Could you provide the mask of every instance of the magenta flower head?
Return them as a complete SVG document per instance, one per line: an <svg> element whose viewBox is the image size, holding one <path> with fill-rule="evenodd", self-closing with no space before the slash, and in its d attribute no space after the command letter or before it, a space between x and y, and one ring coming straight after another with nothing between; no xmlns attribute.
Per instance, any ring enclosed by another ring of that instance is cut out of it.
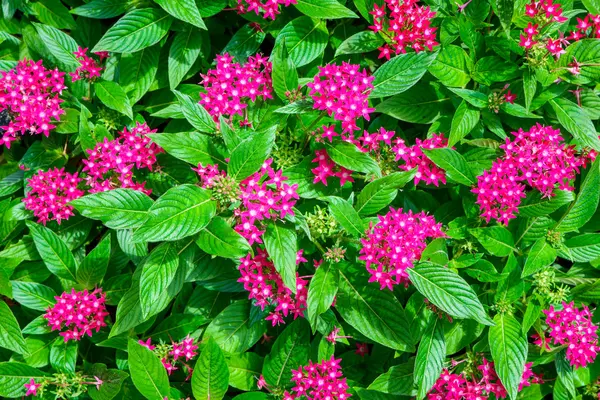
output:
<svg viewBox="0 0 600 400"><path fill-rule="evenodd" d="M47 171L39 171L28 180L28 187L30 188L23 200L26 209L31 210L38 219L38 223L46 224L48 221L55 220L59 225L62 220L66 220L73 215L73 207L67 203L84 195L84 190L77 189L81 180L76 173L67 173L63 169L54 168Z"/></svg>
<svg viewBox="0 0 600 400"><path fill-rule="evenodd" d="M330 157L325 149L315 150L315 158L311 161L318 164L316 168L310 169L314 176L313 184L314 183L322 182L326 187L328 184L327 178L332 177L338 177L340 186L344 186L345 182L354 182L352 175L353 171L347 169L336 164Z"/></svg>
<svg viewBox="0 0 600 400"><path fill-rule="evenodd" d="M29 395L37 396L37 392L38 388L42 386L41 384L36 384L34 378L30 379L29 383L24 384L24 386L27 390L25 396L31 396Z"/></svg>
<svg viewBox="0 0 600 400"><path fill-rule="evenodd" d="M342 370L340 364L342 359L335 359L333 355L329 360L323 360L319 363L314 363L310 360L308 365L301 367L297 370L292 370L292 381L295 385L290 392L284 393L284 399L298 399L302 398L315 399L320 399L343 400L348 399L351 395L348 391L349 387L346 381L342 374Z"/></svg>
<svg viewBox="0 0 600 400"><path fill-rule="evenodd" d="M267 307L273 308L266 320L270 320L273 326L285 323L284 318L291 314L295 318L302 317L307 306L308 283L296 273L296 295L285 285L280 275L276 270L272 262L268 259L268 255L265 250L259 248L255 257L250 254L240 259L240 263L239 270L242 277L237 281L243 283L245 290L249 292L248 299L254 300L254 304L263 310ZM301 256L297 258L297 264L302 258Z"/></svg>
<svg viewBox="0 0 600 400"><path fill-rule="evenodd" d="M427 245L427 239L446 237L441 228L441 224L436 223L435 219L424 212L415 214L411 211L405 213L400 209L391 209L385 216L378 215L379 221L375 224L371 223L369 228L361 240L362 246L359 259L366 262L366 267L371 276L368 282L379 282L382 291L385 287L392 290L394 285L403 284L407 286L410 281L406 270L413 267L415 261L419 260L423 251Z"/></svg>
<svg viewBox="0 0 600 400"><path fill-rule="evenodd" d="M272 98L272 82L271 75L272 65L267 58L259 55L251 56L245 64L234 63L232 57L226 53L216 56L216 69L209 70L205 75L201 74L203 86L206 92L200 94L200 102L214 119L217 123L220 116L229 117L235 115L243 116L249 101L254 102L259 98L264 100Z"/></svg>
<svg viewBox="0 0 600 400"><path fill-rule="evenodd" d="M93 81L101 76L101 71L103 70L94 59L87 55L87 48L78 47L78 50L74 54L81 65L75 71L70 73L73 82L82 79L92 82Z"/></svg>
<svg viewBox="0 0 600 400"><path fill-rule="evenodd" d="M74 340L78 341L86 334L91 337L94 331L98 332L102 327L106 326L105 317L109 315L105 306L105 295L101 289L96 289L90 293L86 290L79 292L72 288L71 292L65 292L59 296L55 297L57 301L53 307L49 307L43 317L47 320L52 331L67 329L59 334L64 337L64 341Z"/></svg>
<svg viewBox="0 0 600 400"><path fill-rule="evenodd" d="M297 3L297 0L237 0L238 4L237 9L239 14L243 14L253 12L257 15L261 15L265 19L275 20L276 16L280 13L279 8L280 4L286 7Z"/></svg>
<svg viewBox="0 0 600 400"><path fill-rule="evenodd" d="M412 146L407 147L403 139L396 139L393 150L396 155L396 160L405 162L398 168L408 171L416 167L417 169L414 180L415 185L422 181L428 184L439 186L439 182L446 184L446 172L437 166L423 153L423 149L429 150L439 148L444 148L448 147L448 140L442 133L438 134L433 133L432 137L424 140L416 139L416 144Z"/></svg>
<svg viewBox="0 0 600 400"><path fill-rule="evenodd" d="M562 310L556 310L553 305L547 310L543 311L546 316L546 323L548 326L548 332L551 340L554 345L567 345L566 357L575 368L584 367L588 364L593 363L600 349L598 345L598 326L592 323L592 314L587 306L584 305L581 310L574 306L574 302L568 303L563 302L563 306Z"/></svg>
<svg viewBox="0 0 600 400"><path fill-rule="evenodd" d="M138 169L152 169L157 160L155 155L163 151L160 147L152 142L147 135L156 131L149 128L147 124L136 123L135 127L129 131L125 128L119 133L119 137L113 140L109 140L105 138L103 142L99 143L92 149L88 150L88 159L82 161L84 165L83 171L87 173L86 182L90 187L90 193L100 192L118 188L129 188L142 191L148 195L151 191L144 188L145 183L138 183L134 181L134 172Z"/></svg>
<svg viewBox="0 0 600 400"><path fill-rule="evenodd" d="M61 115L65 113L61 106L62 100L58 97L66 87L64 83L64 73L57 70L48 70L42 65L42 61L34 62L26 59L19 62L15 68L6 72L0 72L0 112L7 112L10 122L4 126L0 126L2 133L0 144L10 148L10 144L20 135L28 134L33 135L43 134L47 137L51 130L56 127L52 124L59 121Z"/></svg>
<svg viewBox="0 0 600 400"><path fill-rule="evenodd" d="M315 109L326 111L328 115L341 122L344 133L359 130L356 123L358 118L362 117L369 120L369 114L375 110L369 107L368 97L373 87L372 83L375 77L369 75L366 70L360 71L360 66L343 62L341 66L330 64L319 68L319 73L315 76L313 81L306 84L310 88L309 95L313 100Z"/></svg>
<svg viewBox="0 0 600 400"><path fill-rule="evenodd" d="M376 4L373 11L369 13L373 16L373 26L368 27L375 32L382 32L391 39L391 43L385 45L380 48L380 54L379 58L385 58L389 60L392 54L406 53L406 48L412 48L416 53L427 50L432 51L434 46L439 44L436 40L436 32L437 28L431 26L431 21L437 14L428 7L418 5L419 0L385 0L385 3L379 8Z"/></svg>

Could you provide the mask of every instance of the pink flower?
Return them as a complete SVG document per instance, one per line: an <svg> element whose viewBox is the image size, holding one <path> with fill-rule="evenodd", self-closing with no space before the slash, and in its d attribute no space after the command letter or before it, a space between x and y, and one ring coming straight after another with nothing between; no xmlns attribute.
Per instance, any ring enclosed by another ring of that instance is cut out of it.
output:
<svg viewBox="0 0 600 400"><path fill-rule="evenodd" d="M174 363L169 362L166 358L162 358L161 361L169 376L170 375L175 371L178 370L178 369L179 368L175 367Z"/></svg>
<svg viewBox="0 0 600 400"><path fill-rule="evenodd" d="M105 319L109 314L106 310L105 303L105 295L101 289L96 289L90 293L86 290L78 293L73 288L70 293L66 292L59 296L55 297L57 301L54 306L48 308L43 316L47 321L52 331L67 328L67 330L59 334L64 337L64 341L74 340L78 341L86 334L91 337L94 330L98 332L102 326L106 326Z"/></svg>
<svg viewBox="0 0 600 400"><path fill-rule="evenodd" d="M36 384L34 379L30 379L29 383L24 384L24 386L27 390L25 396L34 395L32 396L37 396L37 389L42 385L40 384Z"/></svg>
<svg viewBox="0 0 600 400"><path fill-rule="evenodd" d="M147 124L136 123L135 127L129 132L126 127L119 133L119 137L113 140L105 138L103 142L99 143L92 149L88 150L88 157L82 161L84 165L83 171L87 172L86 183L90 186L89 193L101 192L118 188L131 188L148 194L152 191L144 188L145 182L141 183L134 182L134 172L138 169L146 169L151 170L156 162L156 154L163 151L159 146L153 143L147 135L156 131L149 128Z"/></svg>
<svg viewBox="0 0 600 400"><path fill-rule="evenodd" d="M407 147L403 139L397 139L393 150L396 154L396 161L402 160L405 163L398 168L408 171L416 167L417 169L414 180L415 185L422 181L428 184L433 184L438 187L439 182L446 183L446 176L445 171L438 167L423 153L422 149L432 149L448 147L448 140L442 133L438 134L433 133L432 137L424 140L416 139L416 144L410 147Z"/></svg>
<svg viewBox="0 0 600 400"><path fill-rule="evenodd" d="M55 220L60 224L62 220L66 220L70 217L74 215L72 206L67 203L84 195L84 191L78 189L78 186L81 181L77 173L70 174L61 169L54 168L48 171L39 171L28 180L28 185L30 190L23 199L24 204L26 209L33 211L34 215L38 218L38 222L45 225L48 221Z"/></svg>
<svg viewBox="0 0 600 400"><path fill-rule="evenodd" d="M290 392L284 393L284 399L298 399L302 398L317 399L346 400L352 395L348 392L349 387L342 373L340 365L342 359L336 359L332 356L329 360L323 360L319 363L314 363L310 360L308 365L298 368L298 370L292 370L292 381L295 385Z"/></svg>
<svg viewBox="0 0 600 400"><path fill-rule="evenodd" d="M412 48L418 53L425 50L432 51L434 46L439 44L436 40L436 32L437 28L431 26L431 21L437 14L428 7L418 5L419 0L406 0L402 1L394 0L385 0L386 4L378 8L376 4L373 11L369 13L373 15L374 25L369 27L373 31L378 32L383 30L391 39L391 47L387 44L380 48L380 58L386 57L389 61L392 50L395 54L406 53L406 48ZM386 5L389 10L389 15L387 14ZM469 1L464 6L468 5Z"/></svg>
<svg viewBox="0 0 600 400"><path fill-rule="evenodd" d="M368 105L368 96L373 87L372 82L374 77L368 75L367 70L359 71L360 66L343 62L341 66L330 64L319 68L319 73L315 76L313 81L307 84L310 90L309 95L313 100L315 109L326 111L328 115L342 122L343 132L351 132L359 129L356 123L358 118L362 117L369 120L369 113L375 110Z"/></svg>
<svg viewBox="0 0 600 400"><path fill-rule="evenodd" d="M226 53L216 57L216 69L208 70L205 76L201 74L203 87L207 93L200 93L200 104L204 106L217 123L220 116L228 117L234 115L242 116L249 100L253 102L258 98L265 100L272 98L272 86L271 73L272 65L266 57L262 57L258 54L249 58L247 63L243 65L234 62L231 56Z"/></svg>
<svg viewBox="0 0 600 400"><path fill-rule="evenodd" d="M517 97L517 95L513 93L509 90L507 90L507 92L503 95L504 101L508 103L513 104Z"/></svg>
<svg viewBox="0 0 600 400"><path fill-rule="evenodd" d="M520 130L512 134L516 136L512 141L507 137L505 144L499 147L504 150L504 156L493 163L492 168L478 177L478 185L471 191L477 194L477 201L482 211L482 217L489 221L495 219L504 224L516 217L521 200L525 195L526 184L542 193L544 197L552 197L557 186L561 190L574 190L571 183L579 172L579 167L584 167L589 157L577 154L574 146L566 146L559 130L537 124L528 131Z"/></svg>
<svg viewBox="0 0 600 400"><path fill-rule="evenodd" d="M441 229L441 224L437 224L434 218L423 212L415 214L411 211L404 213L399 209L391 209L385 216L378 215L379 221L374 226L372 222L361 241L362 245L359 258L366 262L366 267L371 276L368 282L378 282L382 290L386 288L393 290L394 285L403 284L408 287L409 279L407 269L413 267L414 262L419 260L423 251L427 245L426 239L445 237Z"/></svg>
<svg viewBox="0 0 600 400"><path fill-rule="evenodd" d="M319 164L311 170L314 176L313 184L314 183L322 182L326 187L328 184L327 178L332 177L336 177L340 179L340 186L343 186L347 182L354 182L352 175L352 171L338 165L334 163L325 149L315 151L315 157L311 162Z"/></svg>
<svg viewBox="0 0 600 400"><path fill-rule="evenodd" d="M356 348L355 353L363 357L369 354L369 349L367 344L365 343L356 343L357 350Z"/></svg>
<svg viewBox="0 0 600 400"><path fill-rule="evenodd" d="M87 48L78 47L78 50L74 54L79 61L80 65L75 72L71 72L70 75L73 82L81 79L85 79L89 82L93 81L101 76L100 72L104 69L98 65L98 64L95 60L87 55ZM103 52L102 52L102 59L109 56Z"/></svg>
<svg viewBox="0 0 600 400"><path fill-rule="evenodd" d="M237 0L238 4L237 9L239 14L248 13L254 11L257 16L262 14L262 18L275 20L276 16L280 13L279 9L279 5L286 7L297 3L297 0Z"/></svg>
<svg viewBox="0 0 600 400"><path fill-rule="evenodd" d="M156 346L152 345L151 342L151 338L149 338L145 341L141 340L138 340L138 343L143 346L150 350L150 351L154 350Z"/></svg>
<svg viewBox="0 0 600 400"><path fill-rule="evenodd" d="M554 345L567 345L566 357L575 368L584 367L589 363L593 363L599 350L597 333L598 327L592 323L592 314L587 306L584 305L581 310L575 307L573 302L569 303L563 302L563 306L562 310L556 310L553 305L547 310L543 311L546 316L546 323L548 326L548 333Z"/></svg>
<svg viewBox="0 0 600 400"><path fill-rule="evenodd" d="M10 144L20 136L27 134L34 135L43 134L47 137L51 131L56 126L52 124L60 120L60 116L66 112L60 107L62 100L58 97L66 87L64 83L64 72L59 72L58 69L52 70L45 69L41 61L35 62L26 59L19 62L14 69L6 72L0 72L0 112L8 112L8 125L0 126L1 137L0 144L10 148Z"/></svg>
<svg viewBox="0 0 600 400"><path fill-rule="evenodd" d="M101 379L96 376L94 376L95 381L94 384L95 385L97 390L100 390L101 385L104 383Z"/></svg>
<svg viewBox="0 0 600 400"><path fill-rule="evenodd" d="M275 308L266 319L274 326L284 322L283 318L291 314L295 318L302 317L307 306L307 297L308 293L307 282L296 273L296 295L285 285L280 275L276 270L272 262L268 259L268 255L265 250L258 248L256 256L252 257L250 254L240 259L239 271L242 277L237 281L243 283L245 290L249 292L248 297L250 300L254 300L254 304L264 310L268 305Z"/></svg>

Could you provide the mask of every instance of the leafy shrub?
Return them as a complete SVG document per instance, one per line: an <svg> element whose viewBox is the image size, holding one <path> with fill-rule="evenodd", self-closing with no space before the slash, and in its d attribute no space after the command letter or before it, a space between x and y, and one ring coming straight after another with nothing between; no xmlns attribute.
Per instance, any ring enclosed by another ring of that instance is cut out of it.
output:
<svg viewBox="0 0 600 400"><path fill-rule="evenodd" d="M567 399L600 397L597 324L600 277L599 161L600 3L596 0L468 0L461 4L441 0L3 0L0 49L0 296L0 397L123 399L317 399L324 400L542 398Z"/></svg>

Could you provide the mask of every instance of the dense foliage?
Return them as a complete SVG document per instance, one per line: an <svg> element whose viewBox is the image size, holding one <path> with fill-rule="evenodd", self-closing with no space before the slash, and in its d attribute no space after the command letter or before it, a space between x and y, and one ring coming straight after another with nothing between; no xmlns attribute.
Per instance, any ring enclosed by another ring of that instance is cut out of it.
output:
<svg viewBox="0 0 600 400"><path fill-rule="evenodd" d="M239 399L391 400L407 398L439 400L600 398L600 369L597 304L600 299L600 137L600 0L466 0L462 4L441 0L1 0L0 43L0 398L32 396L48 399Z"/></svg>

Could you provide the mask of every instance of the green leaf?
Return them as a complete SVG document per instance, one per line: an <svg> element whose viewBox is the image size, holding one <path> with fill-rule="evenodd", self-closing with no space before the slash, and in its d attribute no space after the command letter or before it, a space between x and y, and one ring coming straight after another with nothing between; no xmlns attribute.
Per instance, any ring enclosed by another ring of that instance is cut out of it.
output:
<svg viewBox="0 0 600 400"><path fill-rule="evenodd" d="M225 352L233 354L243 353L253 346L262 336L266 331L265 321L263 320L253 323L250 321L251 309L252 306L249 300L241 300L233 303L219 313L207 327L204 334L205 337L212 337L216 342Z"/></svg>
<svg viewBox="0 0 600 400"><path fill-rule="evenodd" d="M128 339L128 361L131 378L135 386L143 396L150 400L162 400L170 394L170 388L167 373L158 357L152 352L132 339Z"/></svg>
<svg viewBox="0 0 600 400"><path fill-rule="evenodd" d="M292 60L289 56L285 45L282 45L275 48L272 57L272 74L273 88L278 97L286 103L288 98L286 94L288 94L292 91L298 89L298 74L295 66Z"/></svg>
<svg viewBox="0 0 600 400"><path fill-rule="evenodd" d="M566 130L570 132L580 145L586 147L590 147L600 151L600 140L593 124L590 118L584 110L576 104L564 98L559 97L549 101L555 112L560 123Z"/></svg>
<svg viewBox="0 0 600 400"><path fill-rule="evenodd" d="M519 207L519 215L527 217L536 217L545 216L550 214L558 209L562 206L571 202L575 199L572 191L562 190L555 190L553 198L544 198L540 192L536 191L529 192Z"/></svg>
<svg viewBox="0 0 600 400"><path fill-rule="evenodd" d="M241 142L231 153L229 162L227 166L227 175L239 181L244 179L258 171L271 152L275 141L275 137L274 132L269 130L259 134L259 133L254 134L249 138Z"/></svg>
<svg viewBox="0 0 600 400"><path fill-rule="evenodd" d="M313 329L317 326L318 317L330 308L336 295L338 290L339 274L338 269L326 261L316 270L308 288L307 303L307 307L308 319Z"/></svg>
<svg viewBox="0 0 600 400"><path fill-rule="evenodd" d="M600 198L600 192L597 187L600 187L600 160L595 160L592 164L584 180L581 185L580 190L574 202L569 207L566 212L553 229L559 232L568 232L575 231L589 221L593 216L598 206Z"/></svg>
<svg viewBox="0 0 600 400"><path fill-rule="evenodd" d="M426 85L418 84L407 91L386 100L376 106L376 111L386 114L405 122L424 124L428 124L434 121L440 114L443 110L443 102L450 99L447 97L441 97L444 95L433 85Z"/></svg>
<svg viewBox="0 0 600 400"><path fill-rule="evenodd" d="M227 258L231 258L238 259L251 252L251 248L246 239L233 229L229 225L226 220L220 217L215 217L210 222L200 233L195 243L204 251L209 254Z"/></svg>
<svg viewBox="0 0 600 400"><path fill-rule="evenodd" d="M76 276L78 282L88 289L93 289L95 285L99 284L105 276L111 256L111 235L107 234L83 260L77 270Z"/></svg>
<svg viewBox="0 0 600 400"><path fill-rule="evenodd" d="M109 108L117 111L127 116L131 119L133 119L133 114L131 105L126 93L120 85L114 82L100 79L94 83L95 92L101 102Z"/></svg>
<svg viewBox="0 0 600 400"><path fill-rule="evenodd" d="M47 375L39 370L25 364L16 362L0 362L0 396L8 398L15 398L24 397L26 393L26 388L23 386L32 379L36 382L43 380Z"/></svg>
<svg viewBox="0 0 600 400"><path fill-rule="evenodd" d="M4 301L0 301L0 346L7 349L26 356L29 354L25 340L22 335L20 327L18 322L11 310Z"/></svg>
<svg viewBox="0 0 600 400"><path fill-rule="evenodd" d="M423 399L427 393L433 386L441 374L446 354L446 347L444 335L443 321L435 315L424 333L419 346L415 360L414 379L415 384L418 388L418 399Z"/></svg>
<svg viewBox="0 0 600 400"><path fill-rule="evenodd" d="M354 144L346 142L336 142L332 144L326 142L326 149L328 154L336 164L353 171L356 171L373 174L377 176L381 176L381 171L377 163L367 154L360 151Z"/></svg>
<svg viewBox="0 0 600 400"><path fill-rule="evenodd" d="M169 243L163 243L154 249L139 267L142 269L140 280L140 299L143 315L146 319L151 311L153 304L157 302L167 289L175 277L179 264L179 256L173 244Z"/></svg>
<svg viewBox="0 0 600 400"><path fill-rule="evenodd" d="M265 32L260 29L256 29L252 24L246 24L235 33L229 42L222 51L229 54L237 60L244 63L248 57L256 53L266 36Z"/></svg>
<svg viewBox="0 0 600 400"><path fill-rule="evenodd" d="M558 62L558 67L564 68L566 73L571 74L566 71L566 67L575 59L578 63L582 64L578 78L588 80L593 82L600 80L600 44L597 39L589 38L591 39L583 39L572 43L566 48L565 53L562 54Z"/></svg>
<svg viewBox="0 0 600 400"><path fill-rule="evenodd" d="M257 390L257 378L261 375L263 364L263 358L252 352L247 352L240 355L231 356L227 361L229 372L229 385L234 388L245 391Z"/></svg>
<svg viewBox="0 0 600 400"><path fill-rule="evenodd" d="M340 281L339 290L337 295L336 308L344 320L363 335L376 342L390 348L402 351L412 351L413 349L410 331L403 308L391 291L381 290L376 284L368 283L368 275L365 270L352 275L340 270Z"/></svg>
<svg viewBox="0 0 600 400"><path fill-rule="evenodd" d="M520 76L519 68L517 64L505 60L496 56L488 56L480 59L475 65L472 76L475 81L484 85L490 86L496 82L503 82L512 80Z"/></svg>
<svg viewBox="0 0 600 400"><path fill-rule="evenodd" d="M314 110L314 102L309 99L302 99L278 108L274 111L275 113L288 114L302 114L310 112Z"/></svg>
<svg viewBox="0 0 600 400"><path fill-rule="evenodd" d="M285 387L290 385L292 374L292 370L306 364L308 360L309 350L310 330L308 324L304 318L299 318L287 326L277 337L272 347L270 352L265 358L262 373L267 383L273 387Z"/></svg>
<svg viewBox="0 0 600 400"><path fill-rule="evenodd" d="M43 23L59 29L75 29L77 26L72 16L60 0L41 0L39 1L30 3L29 5L39 20Z"/></svg>
<svg viewBox="0 0 600 400"><path fill-rule="evenodd" d="M275 268L280 275L286 287L296 293L296 270L297 238L295 230L291 227L278 222L268 221L266 225L266 230L263 239L268 254L273 263Z"/></svg>
<svg viewBox="0 0 600 400"><path fill-rule="evenodd" d="M395 172L381 178L375 180L367 184L360 192L357 197L355 208L359 215L363 216L373 214L379 211L391 203L396 197L398 190L413 179L416 172L414 169L409 171Z"/></svg>
<svg viewBox="0 0 600 400"><path fill-rule="evenodd" d="M148 210L149 219L135 231L133 238L134 242L143 242L174 241L197 233L205 227L216 213L216 204L211 199L211 192L200 188L194 185L187 184L174 187L165 192Z"/></svg>
<svg viewBox="0 0 600 400"><path fill-rule="evenodd" d="M213 119L203 106L198 103L193 101L189 95L173 90L172 90L181 105L181 109L187 121L198 131L208 133L213 133L216 129L216 125Z"/></svg>
<svg viewBox="0 0 600 400"><path fill-rule="evenodd" d="M416 84L427 71L429 67L436 58L438 53L421 52L419 53L407 53L396 56L377 69L373 75L375 78L373 82L373 90L368 97L385 97L390 96L404 92Z"/></svg>
<svg viewBox="0 0 600 400"><path fill-rule="evenodd" d="M46 311L47 308L52 307L55 303L55 298L57 295L55 291L49 287L38 283L17 281L11 281L14 299L21 305L28 308L39 311Z"/></svg>
<svg viewBox="0 0 600 400"><path fill-rule="evenodd" d="M563 243L564 245L559 252L560 256L575 262L589 262L600 257L600 234L592 233L588 233L569 238Z"/></svg>
<svg viewBox="0 0 600 400"><path fill-rule="evenodd" d="M201 400L221 400L226 394L229 382L229 371L223 353L221 349L211 337L203 348L202 352L194 368L192 379L192 390L195 398Z"/></svg>
<svg viewBox="0 0 600 400"><path fill-rule="evenodd" d="M74 71L80 64L76 57L73 54L78 48L77 42L72 37L57 29L51 26L35 23L33 24L40 37L51 53L57 60L61 67L67 70Z"/></svg>
<svg viewBox="0 0 600 400"><path fill-rule="evenodd" d="M465 101L463 101L457 109L453 117L451 125L448 147L451 147L467 136L475 127L479 121L480 116L480 112L474 108Z"/></svg>
<svg viewBox="0 0 600 400"><path fill-rule="evenodd" d="M439 167L445 170L448 177L449 178L454 181L470 187L475 185L476 181L475 177L465 158L458 152L450 148L442 148L440 149L432 149L430 150L424 149L424 154Z"/></svg>
<svg viewBox="0 0 600 400"><path fill-rule="evenodd" d="M414 388L414 381L413 377L414 373L414 359L403 364L393 366L385 373L376 378L368 387L369 390L374 390L390 394L402 396L416 396L417 392Z"/></svg>
<svg viewBox="0 0 600 400"><path fill-rule="evenodd" d="M484 93L468 89L454 88L448 88L453 92L473 106L478 108L483 109L488 107L488 96Z"/></svg>
<svg viewBox="0 0 600 400"><path fill-rule="evenodd" d="M155 45L141 50L134 53L123 53L119 62L119 83L128 96L132 104L136 103L146 94L155 78L158 68L160 49L159 45Z"/></svg>
<svg viewBox="0 0 600 400"><path fill-rule="evenodd" d="M196 166L199 164L207 165L216 163L210 152L210 146L211 138L207 135L196 132L182 132L180 133L155 133L149 135L153 142L157 144L172 156Z"/></svg>
<svg viewBox="0 0 600 400"><path fill-rule="evenodd" d="M335 53L335 57L347 54L356 54L365 53L376 50L384 44L384 40L376 33L372 31L362 31L351 36L342 42L337 49Z"/></svg>
<svg viewBox="0 0 600 400"><path fill-rule="evenodd" d="M510 30L514 11L515 7L515 0L496 0L495 2L491 2L492 6L495 6L494 9L509 40L511 40L510 35Z"/></svg>
<svg viewBox="0 0 600 400"><path fill-rule="evenodd" d="M516 251L512 234L505 228L501 226L491 226L493 227L470 229L469 231L490 254L500 257L506 256L510 254L514 251Z"/></svg>
<svg viewBox="0 0 600 400"><path fill-rule="evenodd" d="M429 72L443 84L449 87L464 87L471 79L470 71L473 67L473 63L466 53L461 47L454 45L449 45L443 47L436 59L432 62L429 68Z"/></svg>
<svg viewBox="0 0 600 400"><path fill-rule="evenodd" d="M359 237L363 235L365 230L360 217L349 202L341 198L333 196L322 198L329 203L328 208L330 212L347 233L354 237Z"/></svg>
<svg viewBox="0 0 600 400"><path fill-rule="evenodd" d="M566 357L566 350L563 349L555 358L556 371L558 375L553 394L558 400L564 397L558 396L556 392L559 387L567 392L564 398L567 399L572 399L576 398L576 391L574 379L575 378L573 368L569 362Z"/></svg>
<svg viewBox="0 0 600 400"><path fill-rule="evenodd" d="M80 198L73 200L70 204L85 217L102 221L103 224L112 229L129 229L138 227L144 223L148 217L148 211L153 203L152 199L145 194L139 191L131 189L118 189L86 195Z"/></svg>
<svg viewBox="0 0 600 400"><path fill-rule="evenodd" d="M297 0L297 3L293 5L302 13L309 17L327 19L350 18L359 18L356 14L341 4L336 0Z"/></svg>
<svg viewBox="0 0 600 400"><path fill-rule="evenodd" d="M77 361L78 347L77 342L65 342L62 337L58 337L51 346L50 351L50 363L55 370L64 373L75 373L76 361Z"/></svg>
<svg viewBox="0 0 600 400"><path fill-rule="evenodd" d="M194 0L154 0L159 6L174 17L202 29L207 30L206 26L203 21L196 3Z"/></svg>
<svg viewBox="0 0 600 400"><path fill-rule="evenodd" d="M142 9L135 9L128 13L120 19L112 26L108 30L92 50L92 52L107 51L122 53L132 53L153 45L160 41L168 32L172 22L172 17L163 11L157 8L146 8Z"/></svg>
<svg viewBox="0 0 600 400"><path fill-rule="evenodd" d="M299 68L313 61L323 54L329 39L329 35L325 21L313 19L305 16L294 19L288 23L280 32L277 36L274 52L281 45L285 45L288 53L295 66Z"/></svg>
<svg viewBox="0 0 600 400"><path fill-rule="evenodd" d="M130 376L126 372L115 369L108 369L105 364L92 364L91 370L87 371L91 376L97 376L103 383L98 390L93 384L88 389L88 395L94 400L112 400L121 390L123 381Z"/></svg>
<svg viewBox="0 0 600 400"><path fill-rule="evenodd" d="M90 18L101 19L106 19L116 17L126 12L130 5L129 3L124 2L121 0L93 0L88 3L73 9L70 12L77 15Z"/></svg>
<svg viewBox="0 0 600 400"><path fill-rule="evenodd" d="M551 245L546 242L545 238L539 238L533 245L529 251L528 257L525 262L524 268L521 276L524 277L534 274L545 267L553 263L556 258L557 254L556 250Z"/></svg>
<svg viewBox="0 0 600 400"><path fill-rule="evenodd" d="M170 88L175 89L186 75L197 59L201 52L202 43L205 38L200 32L191 28L177 33L170 48L168 62L168 71ZM170 0L159 0L165 3L170 3ZM191 2L195 5L194 0L182 0Z"/></svg>
<svg viewBox="0 0 600 400"><path fill-rule="evenodd" d="M61 278L76 282L76 271L77 267L75 259L68 247L60 238L56 233L45 227L28 221L27 225L29 229L38 252L49 270L55 275Z"/></svg>
<svg viewBox="0 0 600 400"><path fill-rule="evenodd" d="M523 71L523 88L525 100L525 109L529 112L533 98L535 95L537 87L537 81L533 72L530 68Z"/></svg>
<svg viewBox="0 0 600 400"><path fill-rule="evenodd" d="M512 316L507 314L497 314L494 318L495 325L490 327L489 334L489 345L495 369L503 385L506 389L511 399L516 399L519 385L522 377L527 356L528 345L527 338L522 331L520 323Z"/></svg>
<svg viewBox="0 0 600 400"><path fill-rule="evenodd" d="M486 313L481 303L476 294L471 287L462 277L445 267L426 263L421 263L407 270L411 281L419 292L435 305L452 316L458 318L464 319L471 318L485 325L493 325L492 321Z"/></svg>

